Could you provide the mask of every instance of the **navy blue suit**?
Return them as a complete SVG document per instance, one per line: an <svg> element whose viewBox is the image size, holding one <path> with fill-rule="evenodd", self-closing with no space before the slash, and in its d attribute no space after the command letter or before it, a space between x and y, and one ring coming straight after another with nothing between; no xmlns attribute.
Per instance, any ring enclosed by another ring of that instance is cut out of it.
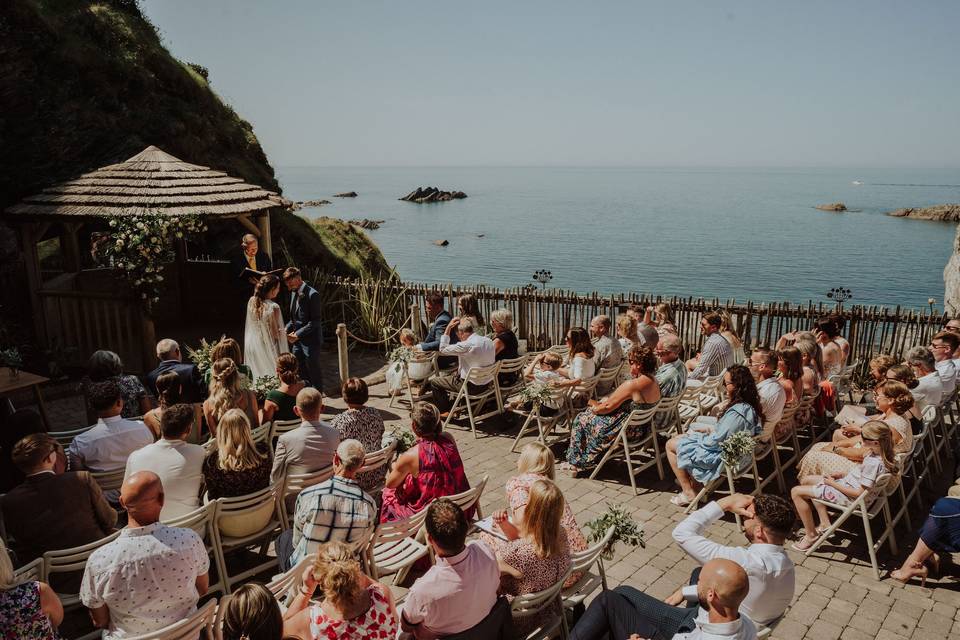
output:
<svg viewBox="0 0 960 640"><path fill-rule="evenodd" d="M158 376L169 371L176 371L181 385L181 393L182 401L186 403L202 402L207 397L207 388L204 384L199 370L195 364L182 362L175 360L167 360L160 363L157 368L147 374L145 380L147 391L157 396L156 383Z"/></svg>
<svg viewBox="0 0 960 640"><path fill-rule="evenodd" d="M452 317L446 310L441 310L430 325L424 340L420 346L423 351L439 351L440 341ZM456 356L442 356L438 358L438 366L441 368L447 368L457 361ZM451 338L452 343L456 343L456 339L455 331Z"/></svg>
<svg viewBox="0 0 960 640"><path fill-rule="evenodd" d="M295 332L299 340L290 345L291 352L296 356L300 365L301 378L305 378L314 387L322 390L322 371L320 361L320 354L323 342L322 317L322 300L319 292L304 283L299 291L292 293L289 308L289 320L286 326L287 333Z"/></svg>

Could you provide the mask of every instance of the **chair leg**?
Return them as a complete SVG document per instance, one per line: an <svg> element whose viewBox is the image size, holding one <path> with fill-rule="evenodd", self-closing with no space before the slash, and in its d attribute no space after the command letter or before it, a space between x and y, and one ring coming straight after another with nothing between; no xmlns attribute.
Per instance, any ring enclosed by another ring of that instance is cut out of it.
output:
<svg viewBox="0 0 960 640"><path fill-rule="evenodd" d="M651 423L650 427L653 432L653 446L656 464L659 478L661 481L665 480L665 474L663 466L663 461L662 459L665 453L662 454L660 450L658 434Z"/></svg>
<svg viewBox="0 0 960 640"><path fill-rule="evenodd" d="M634 495L638 495L635 476L633 469L632 458L632 454L626 433L626 429L621 430L622 438L622 445L627 466L630 483L634 493Z"/></svg>
<svg viewBox="0 0 960 640"><path fill-rule="evenodd" d="M516 453L516 447L518 444L520 439L526 434L527 428L529 424L533 418L533 413L530 413L522 425L517 435L511 448L511 453ZM541 437L542 435L542 429L541 431Z"/></svg>
<svg viewBox="0 0 960 640"><path fill-rule="evenodd" d="M475 421L472 408L472 404L468 395L465 402L468 415L470 425L474 438L477 438L476 428Z"/></svg>
<svg viewBox="0 0 960 640"><path fill-rule="evenodd" d="M457 395L453 404L443 425L443 428L446 429L451 421L456 410L464 394L463 388L461 388Z"/></svg>
<svg viewBox="0 0 960 640"><path fill-rule="evenodd" d="M780 458L778 446L774 437L773 442L773 453L776 478L779 490L782 495L786 490L783 469Z"/></svg>
<svg viewBox="0 0 960 640"><path fill-rule="evenodd" d="M874 571L875 579L879 581L881 579L874 541L869 518L866 512L865 508L861 507L861 516L866 537L868 550L872 566ZM821 536L822 538L826 536Z"/></svg>

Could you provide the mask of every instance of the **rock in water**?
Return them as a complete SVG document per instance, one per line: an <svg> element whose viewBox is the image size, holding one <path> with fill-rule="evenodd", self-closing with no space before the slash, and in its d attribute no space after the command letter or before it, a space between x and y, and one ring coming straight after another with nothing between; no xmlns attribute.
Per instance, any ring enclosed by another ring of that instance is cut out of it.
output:
<svg viewBox="0 0 960 640"><path fill-rule="evenodd" d="M317 207L325 205L331 204L331 201L324 199L317 200L309 200L296 203L301 207Z"/></svg>
<svg viewBox="0 0 960 640"><path fill-rule="evenodd" d="M960 221L960 204L944 204L922 208L903 208L888 213L887 215L898 217L905 217L919 219L939 221L954 222Z"/></svg>
<svg viewBox="0 0 960 640"><path fill-rule="evenodd" d="M436 187L419 187L405 196L400 198L400 200L418 203L443 202L458 199L463 199L468 196L462 191L443 191Z"/></svg>
<svg viewBox="0 0 960 640"><path fill-rule="evenodd" d="M434 245L444 247L449 245L449 241L445 239L440 239L432 241Z"/></svg>
<svg viewBox="0 0 960 640"><path fill-rule="evenodd" d="M847 211L847 208L845 204L841 202L817 205L816 209L825 211L836 212L840 212Z"/></svg>
<svg viewBox="0 0 960 640"><path fill-rule="evenodd" d="M332 197L349 198L354 198L358 196L357 192L351 191L349 192L345 192L337 194L336 194Z"/></svg>
<svg viewBox="0 0 960 640"><path fill-rule="evenodd" d="M373 230L377 229L386 221L382 220L373 220L365 218L360 220L355 219L347 221L353 225L364 229Z"/></svg>

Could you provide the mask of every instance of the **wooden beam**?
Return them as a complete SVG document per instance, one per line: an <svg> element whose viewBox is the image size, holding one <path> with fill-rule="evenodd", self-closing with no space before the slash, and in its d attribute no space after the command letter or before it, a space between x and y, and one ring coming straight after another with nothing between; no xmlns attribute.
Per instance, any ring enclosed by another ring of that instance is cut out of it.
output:
<svg viewBox="0 0 960 640"><path fill-rule="evenodd" d="M248 214L236 216L236 219L251 233L259 238L260 238L261 234L260 228L250 220L250 218Z"/></svg>
<svg viewBox="0 0 960 640"><path fill-rule="evenodd" d="M81 253L79 243L78 233L82 225L81 223L73 222L62 222L65 233L61 235L61 248L69 271L77 273L81 270Z"/></svg>
<svg viewBox="0 0 960 640"><path fill-rule="evenodd" d="M273 260L272 241L269 209L267 211L261 214L257 215L257 225L260 232L260 244L263 250L265 251L272 261Z"/></svg>

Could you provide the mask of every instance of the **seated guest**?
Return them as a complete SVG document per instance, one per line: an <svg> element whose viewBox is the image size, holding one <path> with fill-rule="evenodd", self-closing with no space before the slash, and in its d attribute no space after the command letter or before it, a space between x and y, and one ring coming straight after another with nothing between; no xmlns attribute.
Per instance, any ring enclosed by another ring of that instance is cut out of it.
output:
<svg viewBox="0 0 960 640"><path fill-rule="evenodd" d="M241 409L247 416L253 429L259 426L258 406L255 394L253 390L241 384L239 371L234 361L228 358L224 358L214 362L211 368L213 373L209 389L209 396L203 403L203 410L207 427L212 438L216 436L216 427L223 415L229 410L235 408Z"/></svg>
<svg viewBox="0 0 960 640"><path fill-rule="evenodd" d="M168 371L175 371L180 379L184 402L193 403L203 402L207 392L207 385L203 382L201 374L196 365L191 363L182 363L180 348L177 342L171 339L163 339L158 342L156 350L158 359L160 362L157 368L147 374L145 379L146 387L151 390L155 389L157 378L162 374Z"/></svg>
<svg viewBox="0 0 960 640"><path fill-rule="evenodd" d="M529 500L523 512L523 517L516 525L507 520L503 512L496 515L494 520L511 541L498 550L497 556L503 576L501 584L502 592L510 599L515 596L542 591L564 578L570 566L570 552L565 532L561 524L565 501L560 489L551 481L542 479L532 483L529 492ZM518 637L524 637L541 624L563 614L558 601L543 608L540 612L515 623Z"/></svg>
<svg viewBox="0 0 960 640"><path fill-rule="evenodd" d="M814 396L819 393L821 381L824 377L822 359L822 350L812 334L800 333L795 345L801 353L802 363L804 371L803 376L804 391L806 395Z"/></svg>
<svg viewBox="0 0 960 640"><path fill-rule="evenodd" d="M471 294L461 294L457 300L458 316L461 320L469 317L473 322L475 332L481 333L484 326L484 319L479 309L479 304L477 298ZM458 342L459 337L455 335L452 338L452 343Z"/></svg>
<svg viewBox="0 0 960 640"><path fill-rule="evenodd" d="M451 319L450 313L444 309L444 298L442 294L435 292L431 292L425 296L425 306L426 314L430 322L424 341L419 346L420 351L439 351L441 337L445 332L447 326ZM447 364L441 363L441 368L445 368Z"/></svg>
<svg viewBox="0 0 960 640"><path fill-rule="evenodd" d="M514 359L519 357L519 345L518 340L513 330L513 315L507 308L499 308L492 312L490 316L491 327L495 335L493 340L495 351L497 361L507 359Z"/></svg>
<svg viewBox="0 0 960 640"><path fill-rule="evenodd" d="M47 583L39 581L16 582L12 562L1 539L0 542L0 628L5 638L29 640L60 640L57 629L63 621L64 613L62 603L54 590Z"/></svg>
<svg viewBox="0 0 960 640"><path fill-rule="evenodd" d="M443 375L432 378L427 382L435 401L445 406L449 406L449 395L459 391L471 368L487 367L495 363L495 348L492 340L475 332L477 327L472 318L452 318L440 340L440 354L447 356L456 356L458 360L458 370L451 375ZM468 392L473 393L482 393L493 379L492 375L479 379L475 382L468 383ZM455 329L459 340L454 344L451 340L451 334Z"/></svg>
<svg viewBox="0 0 960 640"><path fill-rule="evenodd" d="M559 374L568 380L556 386L573 386L586 379L593 377L596 373L595 350L589 335L587 331L581 327L573 327L567 332L566 341L568 352L564 366L558 370Z"/></svg>
<svg viewBox="0 0 960 640"><path fill-rule="evenodd" d="M660 339L667 335L678 335L679 334L671 305L665 302L661 302L654 305L647 306L643 313L642 323L655 328Z"/></svg>
<svg viewBox="0 0 960 640"><path fill-rule="evenodd" d="M295 356L289 352L278 355L276 366L276 373L280 383L278 388L267 392L259 417L261 425L274 420L286 421L297 419L294 409L296 404L296 396L305 385L299 376L299 365Z"/></svg>
<svg viewBox="0 0 960 640"><path fill-rule="evenodd" d="M681 394L685 389L688 372L686 367L680 359L682 348L681 340L674 334L667 334L660 338L654 351L661 364L656 372L655 377L664 398L671 398Z"/></svg>
<svg viewBox="0 0 960 640"><path fill-rule="evenodd" d="M202 538L191 529L170 527L159 522L164 503L164 488L159 477L151 472L143 470L126 478L121 488L121 503L128 513L128 523L118 538L94 551L87 561L79 594L81 602L89 609L94 625L105 630L104 640L113 640L152 632L189 617L197 610L197 600L207 592L209 560Z"/></svg>
<svg viewBox="0 0 960 640"><path fill-rule="evenodd" d="M262 584L250 582L236 588L223 606L222 625L223 640L283 640L284 623L283 616L279 603L273 593Z"/></svg>
<svg viewBox="0 0 960 640"><path fill-rule="evenodd" d="M943 397L943 385L936 367L936 361L931 351L923 347L918 346L911 349L906 353L906 362L912 368L917 379L918 384L911 392L917 404L917 408L920 413L928 406L940 407Z"/></svg>
<svg viewBox="0 0 960 640"><path fill-rule="evenodd" d="M869 372L872 379L878 384L886 379L886 373L888 369L897 364L897 360L891 356L886 354L881 354L871 359L869 363Z"/></svg>
<svg viewBox="0 0 960 640"><path fill-rule="evenodd" d="M627 353L631 348L641 345L637 330L638 324L635 318L628 314L619 314L616 319L616 331L619 343L623 353Z"/></svg>
<svg viewBox="0 0 960 640"><path fill-rule="evenodd" d="M121 416L123 402L120 387L114 379L97 383L89 385L89 401L99 417L98 423L90 429L76 436L70 444L67 452L71 461L71 469L85 469L98 472L113 471L123 468L129 455L134 451L153 442L154 439L149 429L140 421L127 420Z"/></svg>
<svg viewBox="0 0 960 640"><path fill-rule="evenodd" d="M156 389L159 406L144 414L144 422L153 434L155 440L161 438L161 422L163 413L168 407L182 403L182 389L179 376L174 371L168 371L157 378ZM195 416L194 423L189 440L195 443L199 441L202 421L202 409L200 404L192 404Z"/></svg>
<svg viewBox="0 0 960 640"><path fill-rule="evenodd" d="M377 502L361 489L355 479L358 471L363 465L365 451L361 443L351 438L340 442L333 460L334 476L328 480L302 490L296 499L292 530L283 532L277 542L277 553L283 567L289 568L295 565L308 555L317 551L319 545L332 541L338 541L351 545L357 551L367 542L377 523Z"/></svg>
<svg viewBox="0 0 960 640"><path fill-rule="evenodd" d="M749 592L739 607L740 612L759 624L768 624L782 616L793 599L796 579L794 564L783 548L784 542L792 533L796 515L789 501L779 496L767 495L749 496L735 494L710 503L691 514L673 529L673 538L692 559L702 566L715 558L724 558L740 565L747 573L750 584ZM743 532L750 545L746 547L721 545L706 538L703 534L709 525L721 519L725 512L737 513L743 517ZM665 601L676 606L683 602L683 593L679 590Z"/></svg>
<svg viewBox="0 0 960 640"><path fill-rule="evenodd" d="M628 355L632 377L618 386L609 396L599 400L588 400L588 407L574 418L571 429L570 444L567 453L567 469L575 474L597 465L607 450L617 438L622 424L632 412L649 409L658 403L661 397L659 387L653 376L657 367L656 359L651 348L644 346L632 350ZM627 434L628 438L640 438L642 431L650 429L648 424Z"/></svg>
<svg viewBox="0 0 960 640"><path fill-rule="evenodd" d="M398 632L399 620L391 591L387 586L371 579L363 574L350 546L340 542L329 542L319 548L316 562L303 573L303 585L284 613L284 635L307 640L353 640L359 638L394 638ZM321 589L322 600L311 601L317 586Z"/></svg>
<svg viewBox="0 0 960 640"><path fill-rule="evenodd" d="M359 441L367 453L374 452L382 448L382 441L385 428L382 416L377 408L365 406L369 396L368 386L361 378L350 378L341 385L341 396L348 408L333 418L330 423L339 433L341 440L352 439ZM356 481L364 491L373 491L381 488L386 475L386 466L378 469L357 474Z"/></svg>
<svg viewBox="0 0 960 640"><path fill-rule="evenodd" d="M698 426L685 434L672 437L667 443L667 458L681 486L681 492L672 498L671 502L678 506L686 506L695 498L702 485L718 477L722 471L721 444L726 438L740 431L745 431L755 436L761 433L764 416L757 388L749 369L742 365L732 365L724 374L723 380L728 400L726 408L715 425Z"/></svg>
<svg viewBox="0 0 960 640"><path fill-rule="evenodd" d="M525 381L531 381L536 384L548 386L557 386L566 379L558 373L562 363L562 357L556 352L546 351L538 354L525 368L523 373ZM540 415L546 417L556 416L561 407L561 400L552 397L543 400L539 410ZM510 397L504 408L508 410L532 411L534 406L534 400L523 401L519 394Z"/></svg>
<svg viewBox="0 0 960 640"><path fill-rule="evenodd" d="M12 452L15 445L22 439L32 434L46 433L47 429L40 414L30 409L18 409L9 416L0 432L0 494L5 493L21 483L24 479L24 475L12 460ZM59 472L65 470L65 456L60 462Z"/></svg>
<svg viewBox="0 0 960 640"><path fill-rule="evenodd" d="M282 481L286 475L312 473L331 466L340 439L338 431L326 422L319 420L323 407L322 393L313 387L306 387L298 393L295 411L303 421L299 427L279 436L276 446L270 479L272 484ZM295 505L296 496L287 496L287 507L292 511Z"/></svg>
<svg viewBox="0 0 960 640"><path fill-rule="evenodd" d="M861 436L862 424L848 423L835 431L831 442L814 444L801 460L797 477L843 475L855 469L869 452ZM908 414L914 403L913 397L905 384L894 380L887 380L876 387L875 394L879 415L867 416L864 421L877 420L882 421L891 427L895 453L904 453L912 449L913 436Z"/></svg>
<svg viewBox="0 0 960 640"><path fill-rule="evenodd" d="M757 636L756 624L740 612L741 604L749 593L750 585L746 571L734 561L718 558L706 563L699 574L696 586L696 597L699 607L675 607L660 601L632 587L622 586L599 593L569 635L571 640L627 640L634 638L693 640L755 640Z"/></svg>
<svg viewBox="0 0 960 640"><path fill-rule="evenodd" d="M827 378L840 373L846 363L846 358L843 348L837 339L840 335L835 316L826 316L818 320L814 325L813 332L822 349L824 374Z"/></svg>
<svg viewBox="0 0 960 640"><path fill-rule="evenodd" d="M194 412L192 405L180 404L171 407L164 411L161 422L162 439L131 453L126 464L125 478L129 479L140 471L147 471L157 476L163 484L164 500L160 517L164 520L180 517L198 508L200 490L203 480L203 464L205 453L203 446L185 442L193 426Z"/></svg>
<svg viewBox="0 0 960 640"><path fill-rule="evenodd" d="M893 380L903 383L914 397L914 402L910 410L902 416L911 423L913 433L919 433L922 429L922 413L919 408L914 392L919 385L919 381L912 367L907 364L896 364L888 369L886 375L886 380Z"/></svg>
<svg viewBox="0 0 960 640"><path fill-rule="evenodd" d="M786 403L795 405L799 403L804 393L802 355L796 347L788 346L776 352L778 363L777 370L779 374L779 382L785 393Z"/></svg>
<svg viewBox="0 0 960 640"><path fill-rule="evenodd" d="M640 344L654 348L659 340L659 327L651 320L647 321L644 307L638 304L631 304L628 308L626 313L635 319L637 323L637 337Z"/></svg>
<svg viewBox="0 0 960 640"><path fill-rule="evenodd" d="M913 550L898 570L891 572L890 577L906 584L914 577L919 577L923 587L931 566L936 574L940 567L940 553L952 554L960 551L960 494L952 487L950 494L939 499L934 503L920 532L919 540Z"/></svg>
<svg viewBox="0 0 960 640"><path fill-rule="evenodd" d="M204 458L202 466L203 481L209 500L225 497L234 497L248 495L269 486L272 463L270 445L265 442L255 444L252 439L250 426L246 415L238 409L231 409L225 413L218 426L215 449Z"/></svg>
<svg viewBox="0 0 960 640"><path fill-rule="evenodd" d="M609 369L621 366L624 355L619 342L610 337L611 322L609 317L605 315L598 315L591 320L590 331L595 352L594 356L595 370ZM611 384L602 389L598 386L597 393L601 395L608 393L614 384Z"/></svg>
<svg viewBox="0 0 960 640"><path fill-rule="evenodd" d="M954 318L947 321L942 330L953 333L960 336L960 318ZM959 371L960 371L960 347L954 351L953 358L954 359Z"/></svg>
<svg viewBox="0 0 960 640"><path fill-rule="evenodd" d="M687 362L687 368L691 371L689 379L702 380L709 376L716 376L735 363L733 347L721 333L722 318L719 313L711 312L704 315L700 322L701 333L706 336L706 340L703 344L700 355Z"/></svg>
<svg viewBox="0 0 960 640"><path fill-rule="evenodd" d="M408 517L420 511L434 499L464 492L470 488L464 471L461 457L452 435L443 432L438 410L433 404L417 402L411 411L411 428L417 439L416 444L399 456L394 462L386 478L382 497L381 522L393 521Z"/></svg>
<svg viewBox="0 0 960 640"><path fill-rule="evenodd" d="M433 550L436 558L435 564L412 585L402 606L400 621L402 629L417 638L430 640L463 632L476 626L490 613L497 599L497 593L500 582L500 572L496 556L483 542L476 541L466 544L469 522L458 505L446 499L438 499L429 506L425 522L428 543Z"/></svg>
<svg viewBox="0 0 960 640"><path fill-rule="evenodd" d="M746 359L743 343L735 331L735 325L732 317L729 311L724 309L719 311L721 318L720 334L730 345L733 351L734 364L743 364Z"/></svg>
<svg viewBox="0 0 960 640"><path fill-rule="evenodd" d="M228 337L224 337L213 346L210 351L210 362L213 363L223 358L228 358L234 361L237 367L238 372L241 378L246 380L249 386L253 385L255 381L251 368L243 362L242 352L239 344L235 339ZM209 387L213 372L212 367L208 367L203 374L203 384Z"/></svg>
<svg viewBox="0 0 960 640"><path fill-rule="evenodd" d="M781 419L787 400L787 395L785 389L778 381L776 377L780 360L776 352L763 348L753 349L749 360L748 365L756 383L764 418L761 440L766 442L775 434L777 426ZM776 434L779 442L785 434Z"/></svg>
<svg viewBox="0 0 960 640"><path fill-rule="evenodd" d="M90 384L114 379L120 387L124 404L121 416L129 419L145 415L153 406L147 390L136 376L123 373L123 367L122 362L116 353L106 350L97 350L89 359L85 376L81 380L81 391L87 402L88 421L93 422L97 417L97 413L90 404L87 395L87 390Z"/></svg>
<svg viewBox="0 0 960 640"><path fill-rule="evenodd" d="M411 385L418 385L432 374L434 370L434 363L430 360L418 362L412 361L404 364L399 362L391 362L387 368L385 374L386 382L389 393L394 396L402 394L406 386L405 371ZM419 359L426 355L419 348L415 334L410 329L404 328L399 331L399 339L400 345L412 351L414 357Z"/></svg>
<svg viewBox="0 0 960 640"><path fill-rule="evenodd" d="M24 482L5 494L0 502L3 519L8 535L13 538L19 564L25 564L41 556L47 551L81 546L101 539L112 532L117 520L117 513L108 503L96 481L85 471L57 473L55 469L61 449L59 443L47 434L32 434L19 441L13 449L13 462L26 476Z"/></svg>
<svg viewBox="0 0 960 640"><path fill-rule="evenodd" d="M936 368L940 376L943 387L943 398L949 398L956 388L958 380L958 372L953 360L953 354L960 346L960 335L949 331L941 331L934 336L930 345L930 349L936 361Z"/></svg>
<svg viewBox="0 0 960 640"><path fill-rule="evenodd" d="M894 431L884 422L873 420L863 424L861 434L864 454L861 461L848 472L839 472L821 475L800 475L800 484L790 491L803 525L804 535L801 540L791 546L794 550L804 552L811 548L831 525L827 507L812 500L820 499L845 508L864 493L869 493L865 505L868 510L875 496L874 485L882 474L898 472L899 466L895 457L892 435ZM820 526L816 526L814 519L814 508L819 516Z"/></svg>

